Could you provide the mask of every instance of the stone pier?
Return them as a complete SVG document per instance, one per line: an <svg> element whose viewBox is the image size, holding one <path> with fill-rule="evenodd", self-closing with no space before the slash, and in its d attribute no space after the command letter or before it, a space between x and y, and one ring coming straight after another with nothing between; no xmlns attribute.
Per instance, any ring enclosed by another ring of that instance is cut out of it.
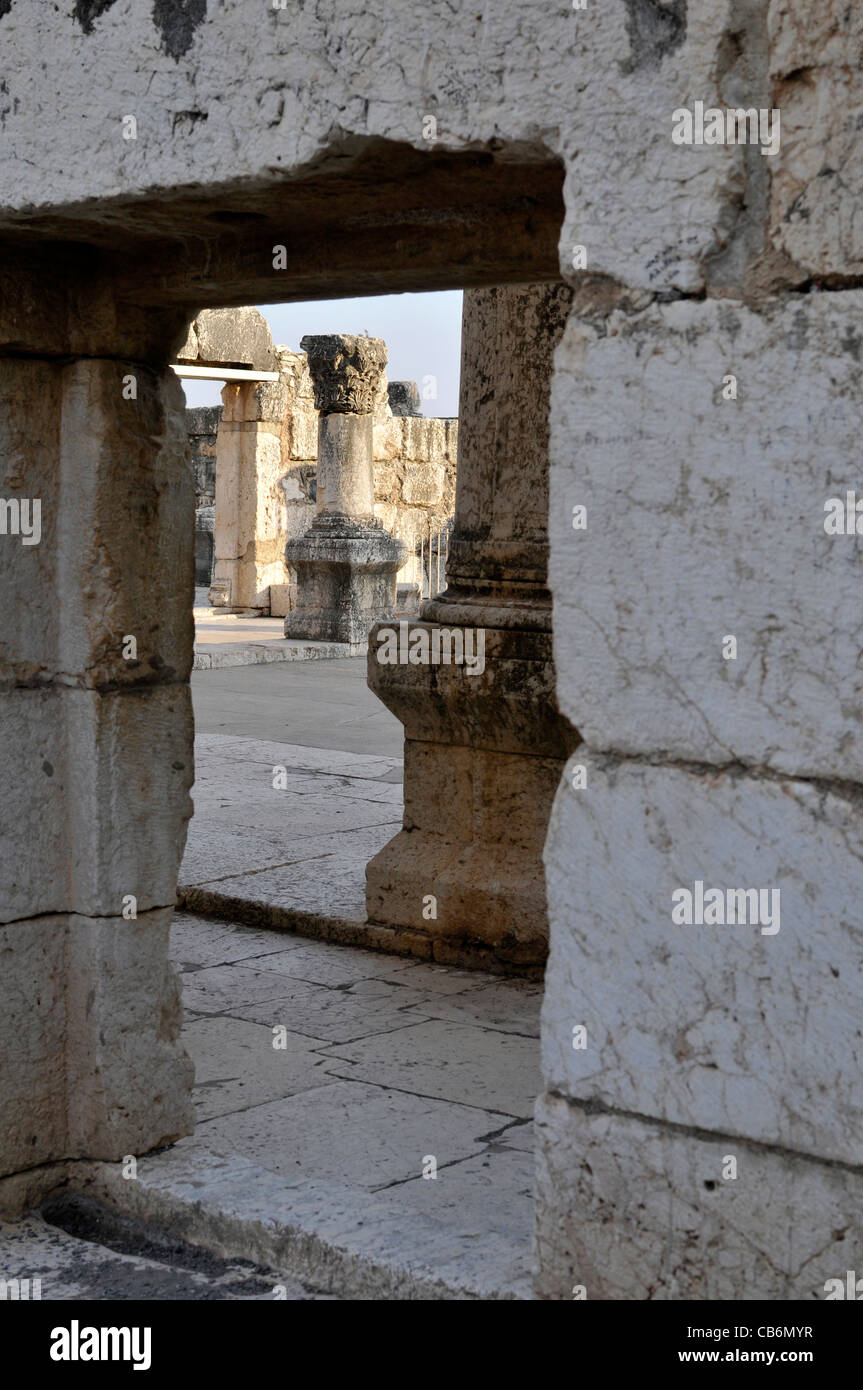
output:
<svg viewBox="0 0 863 1390"><path fill-rule="evenodd" d="M82 287L6 264L16 283L16 300L0 299L0 491L28 521L17 535L5 527L0 546L0 600L4 617L0 656L0 714L5 752L0 768L0 804L5 808L0 886L0 968L3 990L0 1175L80 1155L112 1159L151 1148L192 1131L192 1068L179 1043L180 992L166 955L176 876L184 845L193 773L192 718L188 684L192 647L194 477L187 452L182 393L144 320L111 325L110 297L88 283L88 338L83 338L67 308ZM164 325L158 336L170 344L171 330Z"/></svg>
<svg viewBox="0 0 863 1390"><path fill-rule="evenodd" d="M381 339L344 335L311 335L301 339L313 380L318 420L317 514L307 534L286 544L285 561L297 571L297 605L285 620L285 637L352 643L363 642L374 622L394 616L396 605L396 574L407 558L407 546L388 533L374 514L373 414L387 359L385 345Z"/></svg>
<svg viewBox="0 0 863 1390"><path fill-rule="evenodd" d="M541 964L547 950L548 926L542 854L549 813L566 758L579 737L557 706L548 584L548 407L553 354L566 320L572 291L559 284L466 291L463 316L459 454L455 522L448 563L448 588L422 606L421 622L410 624L401 644L414 647L420 659L385 664L387 624L372 631L368 659L368 684L405 725L405 814L403 830L368 864L367 907L370 922L416 929L434 936L436 957L455 960L464 944L493 952L497 963ZM480 659L470 665L421 660L425 633L429 652L457 655L456 637Z"/></svg>
<svg viewBox="0 0 863 1390"><path fill-rule="evenodd" d="M278 381L227 382L222 391L222 406L216 434L214 466L215 497L213 517L200 517L200 529L211 528L213 559L210 602L223 611L254 616L270 612L270 585L283 577L279 540L278 483L281 472L281 430L286 407L287 383L266 320L257 308L206 310L197 315L177 356L181 364L245 369L265 373L280 372Z"/></svg>

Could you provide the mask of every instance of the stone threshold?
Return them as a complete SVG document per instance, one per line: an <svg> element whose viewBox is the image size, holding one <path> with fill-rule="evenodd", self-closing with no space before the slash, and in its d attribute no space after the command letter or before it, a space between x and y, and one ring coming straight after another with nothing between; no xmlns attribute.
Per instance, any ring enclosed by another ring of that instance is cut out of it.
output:
<svg viewBox="0 0 863 1390"><path fill-rule="evenodd" d="M472 1242L454 1241L451 1227L419 1212L393 1210L373 1194L318 1179L286 1181L242 1156L217 1154L198 1141L186 1139L178 1147L164 1149L138 1159L136 1179L124 1178L122 1163L74 1160L52 1164L0 1181L0 1217L16 1222L37 1207L63 1193L74 1193L126 1218L151 1228L158 1237L206 1250L222 1259L251 1261L260 1272L271 1271L274 1291L278 1285L296 1285L344 1300L530 1300L529 1232L523 1245L506 1236Z"/></svg>
<svg viewBox="0 0 863 1390"><path fill-rule="evenodd" d="M383 925L358 918L332 917L244 896L232 896L206 886L177 887L176 908L217 920L264 928L327 942L398 955L412 956L420 960L498 975L542 982L545 972L545 961L519 959L519 947L491 949L483 943L456 937L440 938L412 927Z"/></svg>
<svg viewBox="0 0 863 1390"><path fill-rule="evenodd" d="M194 649L193 670L221 669L277 662L316 660L366 656L367 643L338 643L282 639L270 641L260 640L244 643L226 643L196 644Z"/></svg>

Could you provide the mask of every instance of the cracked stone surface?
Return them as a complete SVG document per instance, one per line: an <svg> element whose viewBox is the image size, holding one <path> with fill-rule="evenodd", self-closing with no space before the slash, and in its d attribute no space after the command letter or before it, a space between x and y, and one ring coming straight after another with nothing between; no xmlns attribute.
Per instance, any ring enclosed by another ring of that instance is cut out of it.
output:
<svg viewBox="0 0 863 1390"><path fill-rule="evenodd" d="M569 268L572 244L587 243L593 269L633 283L697 289L703 281L702 260L728 241L744 189L742 152L734 147L680 149L670 141L671 112L695 99L719 100L723 79L740 46L741 27L750 46L763 46L759 20L744 22L733 3L668 7L670 22L659 23L644 3L601 5L580 13L534 0L485 13L472 8L418 9L413 0L340 0L325 11L261 6L254 18L232 7L200 6L178 35L149 11L113 5L95 17L88 33L60 8L44 12L39 0L19 0L0 21L10 69L4 99L0 178L10 210L80 209L97 198L137 197L139 221L158 190L194 183L199 198L230 176L254 193L309 168L390 142L425 161L429 153L513 149L510 158L565 163L568 213L561 241L561 265ZM119 131L122 112L134 112L147 138L124 140ZM272 275L271 231L260 253ZM431 142L423 122L431 114L438 124Z"/></svg>
<svg viewBox="0 0 863 1390"><path fill-rule="evenodd" d="M859 837L859 798L800 781L582 757L588 784L577 792L564 780L553 810L546 855L553 934L542 1027L546 1088L624 1111L802 1151L826 1159L859 1165L863 1141L863 1030L860 1017L860 981L863 964L863 862ZM757 924L675 925L672 920L672 893L697 881L720 888L779 889L779 931L767 936ZM587 1028L587 1047L573 1047L573 1026ZM579 892L572 894L572 862L578 865Z"/></svg>
<svg viewBox="0 0 863 1390"><path fill-rule="evenodd" d="M673 1131L641 1120L581 1112L557 1095L546 1095L538 1104L537 1252L540 1274L536 1292L540 1298L572 1299L574 1285L584 1285L588 1300L824 1300L826 1279L843 1277L857 1263L863 1237L863 1173L753 1147L743 1142ZM736 1158L738 1176L723 1178L728 1158Z"/></svg>
<svg viewBox="0 0 863 1390"><path fill-rule="evenodd" d="M182 974L187 1018L182 1038L197 1067L195 1137L175 1146L176 1161L206 1151L253 1164L275 1184L310 1193L309 1183L335 1184L341 1196L326 1216L361 1214L364 1193L376 1195L384 1227L410 1220L414 1248L402 1250L428 1271L446 1263L474 1278L483 1249L493 1252L486 1278L516 1281L523 1292L529 1263L532 1149L530 1120L539 1083L537 1037L541 987L300 939L175 913L171 953ZM422 1179L423 1164L429 1155L437 1162L438 1178ZM274 1028L283 1028L284 1047L274 1048ZM275 1212L287 1199L284 1187Z"/></svg>
<svg viewBox="0 0 863 1390"><path fill-rule="evenodd" d="M365 864L401 829L402 787L388 778L399 774L402 760L202 733L196 737L195 813L180 874L180 887L266 906L358 922L365 921ZM285 787L272 786L276 768L285 768Z"/></svg>
<svg viewBox="0 0 863 1390"><path fill-rule="evenodd" d="M59 1192L41 1208L60 1229L36 1214L0 1225L0 1277L42 1277L42 1299L270 1299L280 1283L287 1298L529 1298L532 1218L533 1128L526 1096L538 1086L538 986L341 947L175 913L170 953L183 981L188 1012L182 1038L196 1066L196 1134L160 1152L139 1158L135 1179L123 1178L121 1164L73 1164ZM365 1023L334 1038L326 1019L344 1003ZM285 1024L284 1047L273 1047L272 1021ZM394 1039L411 1033L412 1047L394 1046Z"/></svg>
<svg viewBox="0 0 863 1390"><path fill-rule="evenodd" d="M782 145L771 188L770 233L773 243L814 276L861 274L863 270L863 220L860 209L863 186L863 157L859 136L863 106L858 78L863 54L863 14L857 6L833 3L814 9L803 0L770 0L767 17L771 43L770 68L775 104L782 110Z"/></svg>
<svg viewBox="0 0 863 1390"><path fill-rule="evenodd" d="M859 330L863 291L792 296L757 313L732 301L658 305L638 314L612 313L601 332L573 318L559 352L552 400L551 567L555 601L555 656L561 705L592 750L714 763L741 761L788 773L863 781L863 676L859 659L863 630L860 611L839 597L863 575L863 553L855 536L825 534L825 502L855 487L863 374ZM721 396L726 373L737 377L737 400ZM587 528L573 529L573 507L587 507ZM725 636L736 637L737 659L723 659Z"/></svg>

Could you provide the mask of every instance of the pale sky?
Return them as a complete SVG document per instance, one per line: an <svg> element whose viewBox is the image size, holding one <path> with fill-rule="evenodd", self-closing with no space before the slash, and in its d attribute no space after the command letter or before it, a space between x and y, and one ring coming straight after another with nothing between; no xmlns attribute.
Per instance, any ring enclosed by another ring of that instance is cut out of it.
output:
<svg viewBox="0 0 863 1390"><path fill-rule="evenodd" d="M428 416L457 416L458 410L462 292L457 291L379 296L259 307L270 326L274 342L298 351L302 335L334 332L368 334L386 340L389 358L386 374L389 380L415 380L420 388L422 412ZM221 384L214 381L186 381L181 382L190 406L220 403Z"/></svg>

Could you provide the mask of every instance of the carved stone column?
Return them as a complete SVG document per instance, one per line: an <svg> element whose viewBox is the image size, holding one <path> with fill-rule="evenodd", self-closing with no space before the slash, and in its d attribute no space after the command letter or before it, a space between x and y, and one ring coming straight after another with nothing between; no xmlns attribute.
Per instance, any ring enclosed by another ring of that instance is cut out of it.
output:
<svg viewBox="0 0 863 1390"><path fill-rule="evenodd" d="M396 574L407 558L407 546L389 534L374 514L373 409L386 362L386 346L380 339L343 335L304 336L300 347L307 352L318 412L317 515L309 531L301 538L287 542L285 559L298 573L298 604L285 620L285 637L353 643L364 641L373 623L393 616L396 604Z"/></svg>
<svg viewBox="0 0 863 1390"><path fill-rule="evenodd" d="M464 301L459 456L455 524L449 555L447 590L423 605L421 622L409 624L401 648L434 651L434 633L461 629L465 646L484 655L471 666L414 661L383 663L389 651L383 626L371 632L368 662L368 684L405 725L405 813L403 830L368 864L367 905L370 922L411 928L434 937L434 957L449 961L486 952L499 963L538 965L546 955L548 931L542 852L550 810L566 758L578 742L578 735L556 706L548 567L548 405L553 353L566 319L572 293L562 285L466 291ZM441 653L450 645L438 636Z"/></svg>

